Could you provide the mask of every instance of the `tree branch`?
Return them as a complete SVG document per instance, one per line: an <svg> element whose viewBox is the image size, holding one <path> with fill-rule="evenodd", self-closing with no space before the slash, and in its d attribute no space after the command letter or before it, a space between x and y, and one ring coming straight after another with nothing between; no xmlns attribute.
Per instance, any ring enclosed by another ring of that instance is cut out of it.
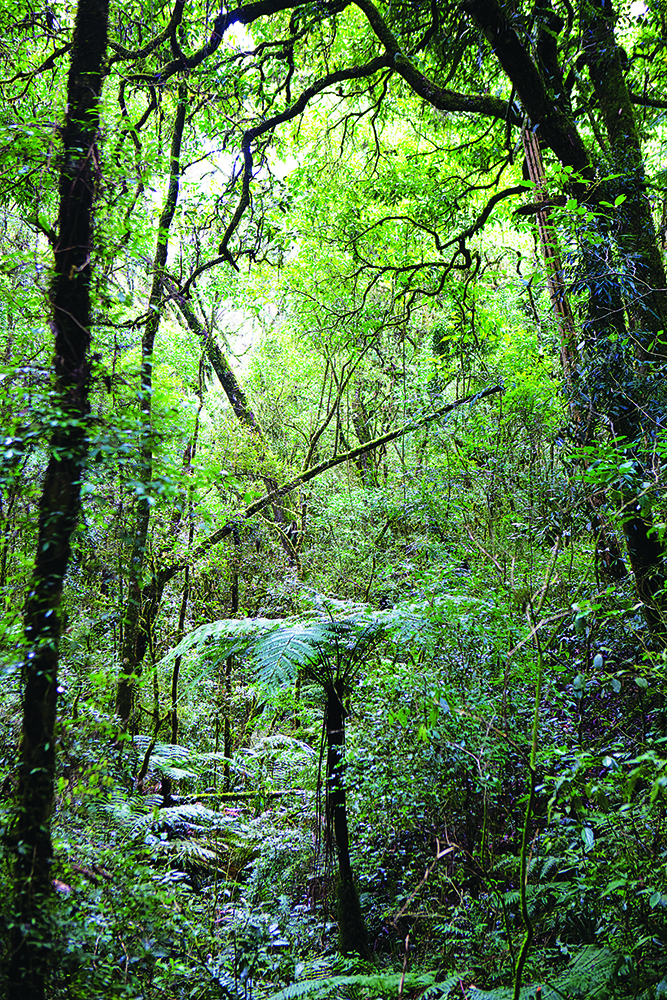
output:
<svg viewBox="0 0 667 1000"><path fill-rule="evenodd" d="M325 472L345 462L353 461L365 453L399 438L429 423L462 406L504 391L504 386L498 384L475 394L445 405L432 412L407 423L400 428L310 468L301 473L285 485L265 495L246 508L238 519L225 525L198 545L192 553L189 563L198 561L237 527L239 522L251 518L265 507L305 483L310 481ZM168 575L165 579L169 579L185 568L189 561L183 561L164 570Z"/></svg>

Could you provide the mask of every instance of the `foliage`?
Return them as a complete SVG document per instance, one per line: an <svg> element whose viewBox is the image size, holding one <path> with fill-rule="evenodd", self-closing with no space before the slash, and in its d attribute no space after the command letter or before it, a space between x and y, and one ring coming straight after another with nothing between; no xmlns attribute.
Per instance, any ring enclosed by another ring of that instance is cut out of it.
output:
<svg viewBox="0 0 667 1000"><path fill-rule="evenodd" d="M471 1L461 6L396 2L242 4L228 11L202 4L112 3L99 120L86 162L91 244L65 238L80 214L61 212L77 152L64 148L76 9L59 1L39 9L11 0L0 10L0 599L0 802L3 955L10 961L28 926L15 902L34 875L28 837L11 834L21 801L40 806L32 833L54 844L36 909L38 957L50 970L38 1000L53 997L271 998L326 997L494 1000L591 996L651 1000L666 993L665 788L666 505L665 500L665 28L663 6ZM69 481L81 503L60 531L62 596L44 608L53 667L37 672L51 687L57 711L31 711L25 684L34 651L25 615L35 598L34 570L49 552L38 532L60 522L69 492L48 490L47 470L64 473L76 451L82 462ZM369 932L372 963L333 955L346 903ZM68 291L90 287L90 316L78 322L53 293L60 254L82 254L61 273ZM85 364L74 366L87 403L74 413L72 381L60 384L68 344L93 336ZM498 383L503 390L375 447L374 440ZM333 815L343 816L356 879L337 879L334 861L346 855ZM46 758L16 769L36 723L54 724L37 748ZM51 769L53 792L21 799L21 781ZM75 322L68 339L51 341L62 319ZM121 685L131 689L131 709L119 719Z"/></svg>

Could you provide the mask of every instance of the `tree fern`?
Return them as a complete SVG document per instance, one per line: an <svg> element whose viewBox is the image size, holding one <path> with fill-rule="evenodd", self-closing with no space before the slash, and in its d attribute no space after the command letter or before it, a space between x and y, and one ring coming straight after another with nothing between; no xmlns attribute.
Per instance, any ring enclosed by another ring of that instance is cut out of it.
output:
<svg viewBox="0 0 667 1000"><path fill-rule="evenodd" d="M345 720L348 713L347 704L354 682L373 645L384 637L401 638L407 622L411 622L410 641L419 633L428 634L428 626L411 611L375 612L367 608L362 613L358 605L334 617L331 608L322 604L311 613L295 619L278 621L264 619L224 620L204 626L187 635L170 654L169 659L209 643L218 662L233 653L244 652L254 661L259 681L269 693L294 680L301 669L321 686L326 700L324 727L326 738L326 820L335 843L338 862L338 876L336 887L340 951L344 953L355 952L364 957L368 951L367 936L351 864L345 788Z"/></svg>
<svg viewBox="0 0 667 1000"><path fill-rule="evenodd" d="M430 636L428 623L409 607L398 607L385 611L374 611L367 606L319 598L315 610L296 618L279 620L261 618L241 619L225 619L203 625L189 633L161 661L166 666L177 657L193 651L201 653L206 650L217 663L233 654L245 653L251 656L257 668L259 681L270 692L284 684L293 681L299 669L307 668L315 680L326 686L332 682L331 671L334 661L339 675L342 670L347 680L357 670L373 643L384 636L401 644L427 644Z"/></svg>

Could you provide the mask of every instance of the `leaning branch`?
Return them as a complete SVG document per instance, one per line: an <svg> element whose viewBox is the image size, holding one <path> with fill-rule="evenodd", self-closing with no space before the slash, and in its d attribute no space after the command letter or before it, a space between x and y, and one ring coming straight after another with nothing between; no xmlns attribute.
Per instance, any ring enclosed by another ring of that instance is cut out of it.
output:
<svg viewBox="0 0 667 1000"><path fill-rule="evenodd" d="M233 522L229 522L202 542L193 550L190 560L181 562L165 569L168 580L185 568L188 563L198 561L237 527L239 522L249 519L266 507L298 487L310 481L325 472L345 462L353 461L367 452L393 441L421 427L426 425L459 407L482 399L503 391L503 386L499 384L439 408L433 412L409 422L398 429L383 435L353 449L305 470L285 485L264 495L252 504Z"/></svg>

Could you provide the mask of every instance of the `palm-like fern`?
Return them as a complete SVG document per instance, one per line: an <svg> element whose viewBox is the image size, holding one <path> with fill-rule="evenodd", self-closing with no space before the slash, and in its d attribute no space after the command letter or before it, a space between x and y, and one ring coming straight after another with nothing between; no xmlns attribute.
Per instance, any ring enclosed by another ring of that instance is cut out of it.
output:
<svg viewBox="0 0 667 1000"><path fill-rule="evenodd" d="M364 926L350 861L344 775L344 756L346 705L356 677L375 644L389 636L399 639L405 631L412 642L418 632L423 638L429 633L425 623L408 610L375 612L364 606L320 601L320 606L309 615L297 619L273 620L265 619L223 620L202 626L187 635L169 655L167 660L192 650L205 648L218 662L233 654L244 653L252 659L257 667L258 679L269 692L294 679L301 670L322 688L326 700L325 723L327 752L326 765L326 802L327 834L333 833L339 863L338 894L339 940L341 951L365 954L367 949Z"/></svg>

